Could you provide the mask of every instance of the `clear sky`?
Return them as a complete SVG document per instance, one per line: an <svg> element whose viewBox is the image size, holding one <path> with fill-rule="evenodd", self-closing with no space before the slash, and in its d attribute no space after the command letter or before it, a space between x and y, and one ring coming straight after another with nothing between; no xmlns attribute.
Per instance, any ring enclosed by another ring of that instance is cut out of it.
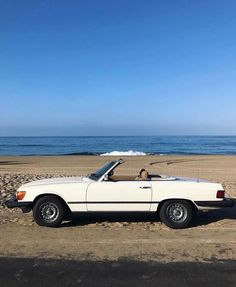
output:
<svg viewBox="0 0 236 287"><path fill-rule="evenodd" d="M71 0L67 1L57 0L0 0L0 135L132 135L197 135L231 135L236 133L236 0L161 0Z"/></svg>

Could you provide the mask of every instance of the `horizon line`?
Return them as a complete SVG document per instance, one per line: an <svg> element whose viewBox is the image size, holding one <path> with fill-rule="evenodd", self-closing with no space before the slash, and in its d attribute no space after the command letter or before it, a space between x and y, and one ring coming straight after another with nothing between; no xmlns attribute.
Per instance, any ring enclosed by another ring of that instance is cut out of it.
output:
<svg viewBox="0 0 236 287"><path fill-rule="evenodd" d="M4 136L0 135L0 138L7 138L26 137L235 137L236 135L236 134L230 135L231 134L225 135L215 134L211 135L203 134L180 134L179 135L175 134L169 134L163 135L165 134L162 134L158 135L20 135L12 136L14 135Z"/></svg>

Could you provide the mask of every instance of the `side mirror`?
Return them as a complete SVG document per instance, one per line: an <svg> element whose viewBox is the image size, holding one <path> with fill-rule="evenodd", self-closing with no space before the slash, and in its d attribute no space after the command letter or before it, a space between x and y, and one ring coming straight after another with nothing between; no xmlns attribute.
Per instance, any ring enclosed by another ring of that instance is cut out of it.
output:
<svg viewBox="0 0 236 287"><path fill-rule="evenodd" d="M107 173L106 175L105 175L103 180L106 181L108 181L109 177Z"/></svg>

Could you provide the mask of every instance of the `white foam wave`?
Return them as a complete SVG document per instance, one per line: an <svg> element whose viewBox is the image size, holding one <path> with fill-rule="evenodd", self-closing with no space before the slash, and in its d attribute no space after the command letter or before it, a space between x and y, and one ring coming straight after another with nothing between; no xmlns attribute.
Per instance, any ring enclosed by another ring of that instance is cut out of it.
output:
<svg viewBox="0 0 236 287"><path fill-rule="evenodd" d="M146 154L147 153L135 151L131 150L127 151L113 151L108 153L104 153L100 155L102 156L145 156Z"/></svg>

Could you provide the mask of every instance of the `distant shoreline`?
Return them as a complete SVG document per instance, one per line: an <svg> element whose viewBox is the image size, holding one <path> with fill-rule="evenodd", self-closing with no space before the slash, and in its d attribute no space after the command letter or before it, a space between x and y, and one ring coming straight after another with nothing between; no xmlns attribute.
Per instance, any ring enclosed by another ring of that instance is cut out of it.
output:
<svg viewBox="0 0 236 287"><path fill-rule="evenodd" d="M107 157L111 158L114 157L114 158L121 157L135 158L150 157L163 157L167 156L174 157L181 157L208 156L225 156L232 157L236 156L236 152L235 154L229 154L231 153L225 154L208 154L204 153L200 154L190 154L184 153L180 154L175 153L163 154L155 154L135 155L128 155L124 154L118 155L104 155L93 153L73 153L69 154L13 154L15 155L9 154L0 154L0 158L9 157L102 157L106 158Z"/></svg>

